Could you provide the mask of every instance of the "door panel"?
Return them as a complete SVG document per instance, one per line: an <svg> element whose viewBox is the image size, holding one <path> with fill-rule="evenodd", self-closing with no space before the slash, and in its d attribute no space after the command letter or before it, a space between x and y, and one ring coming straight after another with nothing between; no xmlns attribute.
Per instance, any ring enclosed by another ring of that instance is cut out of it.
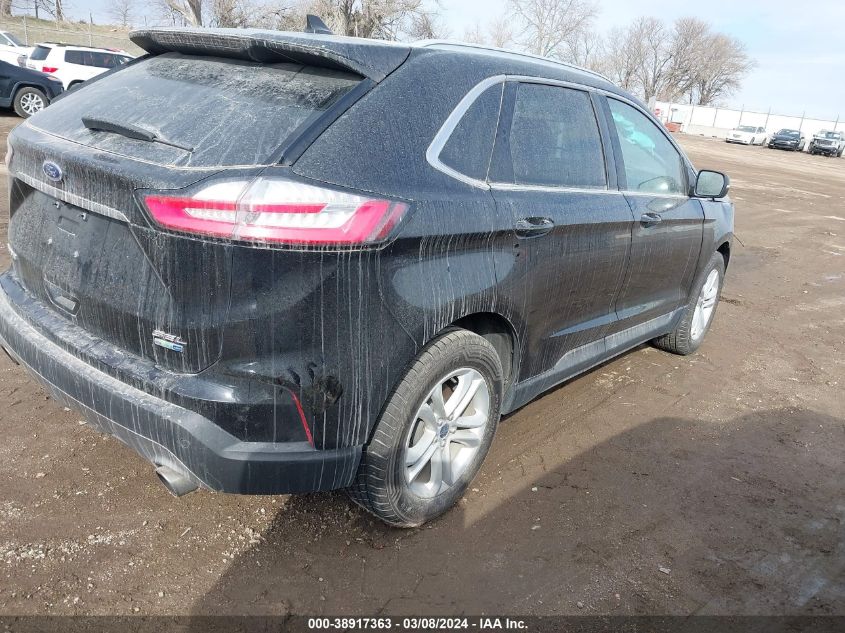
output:
<svg viewBox="0 0 845 633"><path fill-rule="evenodd" d="M622 193L607 187L615 185L615 170L608 170L602 141L608 134L596 114L590 94L574 88L536 83L514 83L506 90L490 175L492 190L498 207L513 218L515 255L511 269L497 272L500 288L520 313L518 321L525 323L519 380L547 374L544 384L554 384L556 375L565 370L559 363L567 354L580 348L573 358L592 345L590 357L601 355L602 338L615 330L617 318L614 307L624 277L629 253L633 215Z"/></svg>
<svg viewBox="0 0 845 633"><path fill-rule="evenodd" d="M684 302L694 276L702 240L703 210L698 199L625 194L635 220L632 235L630 263L616 307L622 325L631 325L671 312Z"/></svg>
<svg viewBox="0 0 845 633"><path fill-rule="evenodd" d="M602 338L615 329L616 316L614 306L624 274L630 245L631 212L622 194L607 192L598 193L513 190L494 188L493 194L499 207L509 213L516 223L526 217L547 219L555 225L551 230L535 237L516 237L514 266L499 279L499 287L523 310L522 319L526 324L520 379L530 378L552 369L567 352Z"/></svg>
<svg viewBox="0 0 845 633"><path fill-rule="evenodd" d="M689 197L688 171L686 161L662 128L652 118L635 106L613 98L607 98L605 112L613 134L614 154L617 158L618 177L634 219L629 265L616 307L621 326L630 327L672 312L685 301L694 277L701 247L704 215L700 201Z"/></svg>

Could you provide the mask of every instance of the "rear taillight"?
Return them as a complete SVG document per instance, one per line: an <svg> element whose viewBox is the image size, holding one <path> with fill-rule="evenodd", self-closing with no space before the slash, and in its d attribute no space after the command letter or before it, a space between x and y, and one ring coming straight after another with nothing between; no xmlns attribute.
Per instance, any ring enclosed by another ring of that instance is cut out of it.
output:
<svg viewBox="0 0 845 633"><path fill-rule="evenodd" d="M42 68L42 72L48 74L50 74L55 72L59 69L56 67L43 66Z"/></svg>
<svg viewBox="0 0 845 633"><path fill-rule="evenodd" d="M251 242L287 244L342 245L363 245L376 244L386 239L408 207L403 203L389 200L370 198L283 179L261 178L251 183L242 181L211 184L189 196L156 193L144 195L144 203L155 221L164 228L181 232Z"/></svg>

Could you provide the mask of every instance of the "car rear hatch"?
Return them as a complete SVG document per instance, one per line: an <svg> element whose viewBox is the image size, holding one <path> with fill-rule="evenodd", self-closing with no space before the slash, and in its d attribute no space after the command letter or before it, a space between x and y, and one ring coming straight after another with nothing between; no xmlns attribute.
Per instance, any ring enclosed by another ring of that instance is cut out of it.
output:
<svg viewBox="0 0 845 633"><path fill-rule="evenodd" d="M216 47L193 44L182 52L167 48L148 31L136 40L157 53L102 77L60 99L10 135L9 169L11 180L9 239L17 281L46 307L124 352L147 358L168 369L186 373L199 372L219 359L232 281L232 244L226 240L183 235L160 229L142 203L143 193L179 190L215 175L250 180L280 158L284 149L328 116L364 79L332 58L321 66L317 54L271 58L268 52L260 63L241 58L238 50L219 40ZM262 48L256 43L249 51L252 60ZM54 331L47 334L61 340L63 332Z"/></svg>

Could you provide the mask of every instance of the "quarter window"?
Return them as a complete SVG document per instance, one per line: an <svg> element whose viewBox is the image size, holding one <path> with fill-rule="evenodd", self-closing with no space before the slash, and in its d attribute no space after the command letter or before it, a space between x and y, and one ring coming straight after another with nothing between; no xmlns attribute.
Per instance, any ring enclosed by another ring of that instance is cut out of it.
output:
<svg viewBox="0 0 845 633"><path fill-rule="evenodd" d="M48 55L51 51L51 47L40 46L36 46L33 51L29 58L29 59L37 61L42 61L47 59Z"/></svg>
<svg viewBox="0 0 845 633"><path fill-rule="evenodd" d="M451 134L440 155L440 162L459 172L478 180L486 180L495 137L504 84L500 83L487 89L473 102Z"/></svg>
<svg viewBox="0 0 845 633"><path fill-rule="evenodd" d="M620 101L610 98L608 102L621 147L628 190L660 194L685 194L684 162L681 156L664 134L650 119L633 107Z"/></svg>
<svg viewBox="0 0 845 633"><path fill-rule="evenodd" d="M582 188L606 188L607 182L600 132L590 96L584 91L561 87L530 83L519 83L516 91L511 127L507 140L513 171L512 179L501 173L491 180L524 185Z"/></svg>

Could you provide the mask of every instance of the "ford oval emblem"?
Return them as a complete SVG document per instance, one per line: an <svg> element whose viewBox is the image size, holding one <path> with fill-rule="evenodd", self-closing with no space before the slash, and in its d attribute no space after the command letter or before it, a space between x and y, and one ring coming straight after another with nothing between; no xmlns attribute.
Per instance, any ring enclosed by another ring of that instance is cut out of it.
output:
<svg viewBox="0 0 845 633"><path fill-rule="evenodd" d="M55 163L51 161L45 161L42 166L42 170L46 177L52 181L57 182L62 181L63 173L60 167Z"/></svg>

